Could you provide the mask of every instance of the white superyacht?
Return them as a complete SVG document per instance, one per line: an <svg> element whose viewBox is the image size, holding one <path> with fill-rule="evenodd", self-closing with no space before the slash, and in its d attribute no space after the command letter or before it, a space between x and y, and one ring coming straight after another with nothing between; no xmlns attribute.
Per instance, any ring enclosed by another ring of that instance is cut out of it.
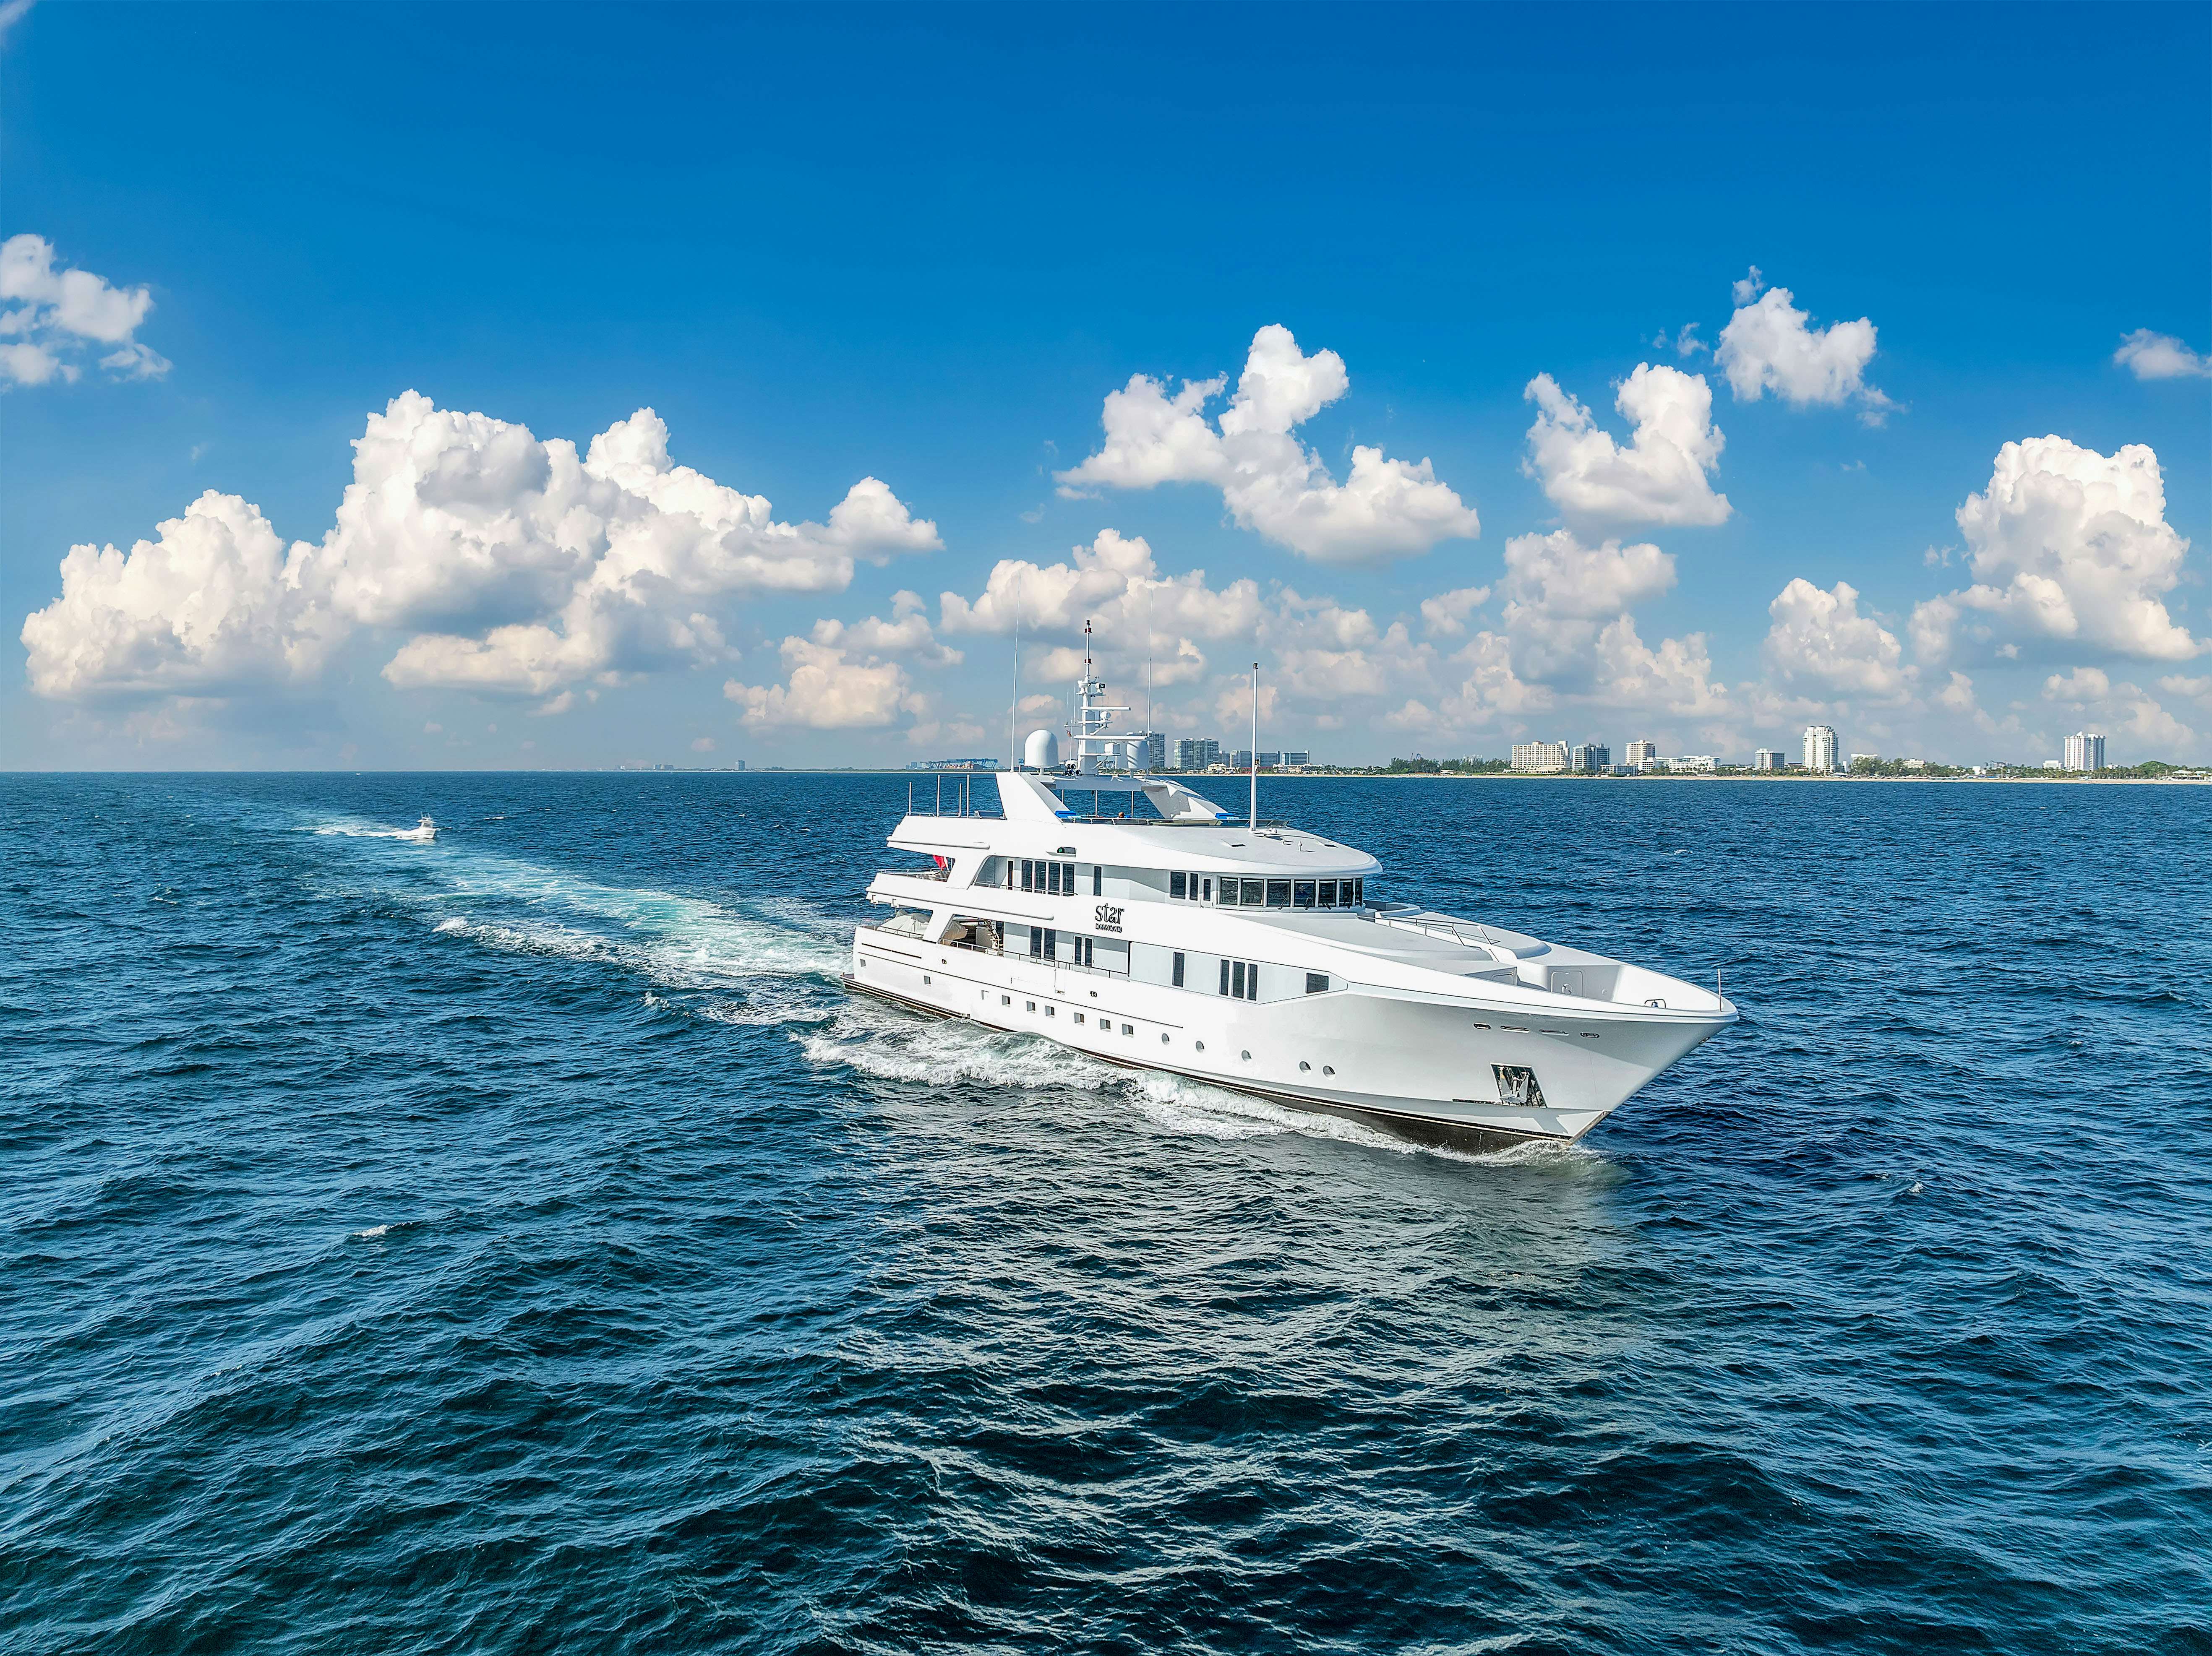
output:
<svg viewBox="0 0 2212 1656"><path fill-rule="evenodd" d="M1002 815L987 817L969 807L970 783L956 779L951 809L910 810L887 842L930 864L876 874L866 895L895 913L855 931L848 986L928 1014L1051 1039L1117 1064L1164 1071L1295 1106L1364 1119L1417 1138L1486 1148L1523 1140L1575 1141L1660 1072L1739 1016L1722 993L1605 956L1378 898L1366 889L1381 867L1369 854L1301 829L1233 816L1176 779L1135 768L1141 738L1107 733L1113 713L1087 664L1068 728L1074 755L1062 763L1053 732L1032 732L1019 770L995 776Z"/></svg>

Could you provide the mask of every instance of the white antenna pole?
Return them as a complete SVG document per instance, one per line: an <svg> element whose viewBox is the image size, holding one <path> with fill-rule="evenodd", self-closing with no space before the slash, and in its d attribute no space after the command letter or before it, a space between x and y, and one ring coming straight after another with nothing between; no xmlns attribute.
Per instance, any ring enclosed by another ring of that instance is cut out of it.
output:
<svg viewBox="0 0 2212 1656"><path fill-rule="evenodd" d="M1019 769L1020 755L1017 731L1019 701L1018 682L1019 678L1019 622L1018 612L1014 622L1012 673L1012 700L1009 713L1010 772Z"/></svg>
<svg viewBox="0 0 2212 1656"><path fill-rule="evenodd" d="M1256 830L1256 779L1259 732L1258 662L1253 663L1252 679L1252 749L1250 757L1249 814L1248 820L1249 828Z"/></svg>

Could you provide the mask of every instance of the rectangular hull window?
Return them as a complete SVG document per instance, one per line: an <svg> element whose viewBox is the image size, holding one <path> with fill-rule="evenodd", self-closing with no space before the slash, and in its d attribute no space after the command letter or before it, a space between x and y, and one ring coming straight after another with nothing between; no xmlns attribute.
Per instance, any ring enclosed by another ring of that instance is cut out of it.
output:
<svg viewBox="0 0 2212 1656"><path fill-rule="evenodd" d="M1545 1107L1543 1094L1532 1069L1525 1066L1493 1065L1492 1069L1497 1078L1501 1104L1517 1108L1541 1108Z"/></svg>
<svg viewBox="0 0 2212 1656"><path fill-rule="evenodd" d="M1224 996L1229 995L1231 989L1231 962L1224 957L1219 963L1219 993Z"/></svg>
<svg viewBox="0 0 2212 1656"><path fill-rule="evenodd" d="M1170 895L1171 899L1182 900L1186 898L1187 877L1183 872L1176 871L1170 875Z"/></svg>
<svg viewBox="0 0 2212 1656"><path fill-rule="evenodd" d="M1245 962L1237 961L1232 966L1232 997L1242 998L1246 996L1247 968Z"/></svg>
<svg viewBox="0 0 2212 1656"><path fill-rule="evenodd" d="M1172 986L1180 988L1184 986L1185 971L1185 954L1177 950L1172 955Z"/></svg>
<svg viewBox="0 0 2212 1656"><path fill-rule="evenodd" d="M1255 1002L1259 998L1258 967L1255 962L1239 968L1245 974L1245 998Z"/></svg>

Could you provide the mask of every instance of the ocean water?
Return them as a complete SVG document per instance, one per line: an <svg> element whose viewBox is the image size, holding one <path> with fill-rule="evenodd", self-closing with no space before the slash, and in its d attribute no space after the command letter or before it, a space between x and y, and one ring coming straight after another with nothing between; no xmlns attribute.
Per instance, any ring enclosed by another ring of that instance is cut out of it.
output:
<svg viewBox="0 0 2212 1656"><path fill-rule="evenodd" d="M902 780L767 774L0 778L0 1647L11 1652L1187 1651L2212 1651L2212 790L2046 786L1278 782L1262 806L1374 849L1389 870L1373 888L1726 984L1747 1014L1573 1149L1466 1156L845 998L835 980ZM428 810L447 830L428 846L390 837Z"/></svg>

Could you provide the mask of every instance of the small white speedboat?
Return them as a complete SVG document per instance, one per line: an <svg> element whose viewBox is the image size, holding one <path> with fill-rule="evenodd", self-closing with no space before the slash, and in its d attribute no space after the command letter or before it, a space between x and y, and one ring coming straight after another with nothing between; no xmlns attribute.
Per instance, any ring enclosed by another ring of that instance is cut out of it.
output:
<svg viewBox="0 0 2212 1656"><path fill-rule="evenodd" d="M432 817L425 814L420 818L417 827L410 830L399 831L392 836L400 840L423 843L434 841L437 834L437 828Z"/></svg>

